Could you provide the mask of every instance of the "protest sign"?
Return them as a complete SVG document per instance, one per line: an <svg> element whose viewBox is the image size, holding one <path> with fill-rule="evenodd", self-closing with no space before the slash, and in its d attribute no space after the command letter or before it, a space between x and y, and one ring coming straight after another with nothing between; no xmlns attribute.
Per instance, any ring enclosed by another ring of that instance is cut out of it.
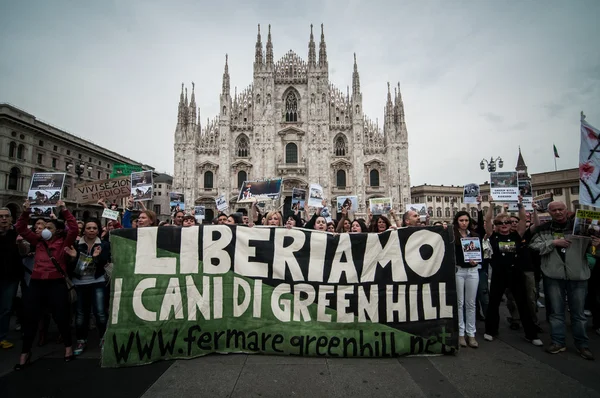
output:
<svg viewBox="0 0 600 398"><path fill-rule="evenodd" d="M306 198L307 193L305 189L297 188L293 188L292 192L291 209L291 210L298 211L304 211L304 209Z"/></svg>
<svg viewBox="0 0 600 398"><path fill-rule="evenodd" d="M119 212L117 211L106 208L105 208L102 214L102 218L105 218L113 220L117 220L119 216Z"/></svg>
<svg viewBox="0 0 600 398"><path fill-rule="evenodd" d="M282 180L280 177L276 179L271 179L250 181L246 181L243 183L238 196L238 203L249 203L257 201L261 201L277 199L280 197L280 193Z"/></svg>
<svg viewBox="0 0 600 398"><path fill-rule="evenodd" d="M533 200L536 204L538 212L538 213L547 212L548 208L548 206L553 200L553 194L550 192L543 194L534 197Z"/></svg>
<svg viewBox="0 0 600 398"><path fill-rule="evenodd" d="M464 260L466 264L472 260L477 262L481 262L482 260L481 246L479 238L468 237L466 238L461 238L461 245L463 252Z"/></svg>
<svg viewBox="0 0 600 398"><path fill-rule="evenodd" d="M522 203L526 211L533 211L533 192L531 183L531 179L519 179L518 182L519 193L522 197ZM510 202L508 209L510 211L518 211L518 203L514 202Z"/></svg>
<svg viewBox="0 0 600 398"><path fill-rule="evenodd" d="M126 176L112 179L101 180L77 184L75 187L75 191L76 201L81 204L86 203L95 203L100 199L105 199L109 201L129 196L131 192L129 176Z"/></svg>
<svg viewBox="0 0 600 398"><path fill-rule="evenodd" d="M170 192L169 193L170 209L171 213L178 211L181 211L185 210L185 204L184 193Z"/></svg>
<svg viewBox="0 0 600 398"><path fill-rule="evenodd" d="M324 192L322 186L318 184L310 184L309 190L309 194L308 205L311 207L321 208L323 206L322 202L324 198Z"/></svg>
<svg viewBox="0 0 600 398"><path fill-rule="evenodd" d="M342 212L342 208L344 208L348 211L354 211L354 212L358 210L358 197L356 196L337 196L336 199L336 207L337 213L341 213Z"/></svg>
<svg viewBox="0 0 600 398"><path fill-rule="evenodd" d="M470 184L466 184L463 188L463 203L468 204L477 204L477 198L480 194L480 187L478 184L474 183L468 183Z"/></svg>
<svg viewBox="0 0 600 398"><path fill-rule="evenodd" d="M194 216L197 222L200 222L205 219L205 206L201 205L196 205L198 206L194 206Z"/></svg>
<svg viewBox="0 0 600 398"><path fill-rule="evenodd" d="M369 199L370 212L374 215L379 215L388 214L392 208L392 197L387 197L385 198L375 198Z"/></svg>
<svg viewBox="0 0 600 398"><path fill-rule="evenodd" d="M407 204L405 207L407 212L410 211L415 211L419 216L421 222L423 222L427 220L427 205L425 204Z"/></svg>
<svg viewBox="0 0 600 398"><path fill-rule="evenodd" d="M600 237L600 211L595 211L577 209L575 217L573 235L591 237Z"/></svg>
<svg viewBox="0 0 600 398"><path fill-rule="evenodd" d="M221 195L215 199L215 203L218 211L221 212L223 212L229 208L227 207L229 207L226 199L224 195Z"/></svg>
<svg viewBox="0 0 600 398"><path fill-rule="evenodd" d="M28 199L34 216L49 216L51 212L51 207L56 207L56 203L61 199L61 194L65 179L65 173L34 173L32 177L28 193Z"/></svg>
<svg viewBox="0 0 600 398"><path fill-rule="evenodd" d="M114 265L111 280L111 309L101 360L103 367L133 366L165 359L190 358L215 353L259 353L296 356L389 357L455 353L458 336L454 246L449 231L438 227L410 228L388 231L378 234L335 234L299 229L218 225L205 225L185 228L157 227L115 230L111 232L111 250Z"/></svg>
<svg viewBox="0 0 600 398"><path fill-rule="evenodd" d="M496 172L490 173L490 192L494 201L501 202L517 202L519 194L518 181L518 175L516 171L512 172Z"/></svg>
<svg viewBox="0 0 600 398"><path fill-rule="evenodd" d="M142 171L140 172L133 172L131 175L131 194L134 198L134 201L146 201L152 199L153 187L153 180L152 171Z"/></svg>

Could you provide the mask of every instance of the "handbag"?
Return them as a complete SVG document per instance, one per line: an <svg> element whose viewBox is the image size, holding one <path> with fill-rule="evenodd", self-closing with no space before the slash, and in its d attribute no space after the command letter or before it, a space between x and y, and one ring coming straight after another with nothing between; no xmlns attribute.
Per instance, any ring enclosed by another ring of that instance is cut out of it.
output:
<svg viewBox="0 0 600 398"><path fill-rule="evenodd" d="M46 241L42 241L51 260L53 264L59 273L64 277L66 286L68 291L69 299L70 303L75 303L77 300L77 293L74 285L72 281L58 263L58 262L51 253Z"/></svg>

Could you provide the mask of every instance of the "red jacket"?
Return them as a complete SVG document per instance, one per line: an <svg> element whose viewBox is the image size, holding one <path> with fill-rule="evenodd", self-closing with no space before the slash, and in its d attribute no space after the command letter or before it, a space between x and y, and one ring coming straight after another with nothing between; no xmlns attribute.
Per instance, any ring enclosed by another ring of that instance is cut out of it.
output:
<svg viewBox="0 0 600 398"><path fill-rule="evenodd" d="M31 279L59 279L64 277L55 267L48 254L42 238L28 228L28 224L30 211L24 211L15 226L18 233L35 248L34 266ZM50 240L46 242L51 253L57 261L65 273L67 273L65 247L69 247L73 245L78 235L78 228L77 221L69 211L65 209L61 213L61 217L65 220L66 228L66 236L60 237L54 237Z"/></svg>

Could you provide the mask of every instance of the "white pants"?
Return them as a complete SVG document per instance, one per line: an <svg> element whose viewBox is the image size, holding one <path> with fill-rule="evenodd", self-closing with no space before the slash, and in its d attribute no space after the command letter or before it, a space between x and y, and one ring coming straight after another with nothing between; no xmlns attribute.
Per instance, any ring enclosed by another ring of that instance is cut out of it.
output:
<svg viewBox="0 0 600 398"><path fill-rule="evenodd" d="M476 332L476 298L479 282L479 273L477 267L467 268L457 267L456 278L456 283L458 307L459 332L459 336L465 336L465 328L467 336L474 337Z"/></svg>

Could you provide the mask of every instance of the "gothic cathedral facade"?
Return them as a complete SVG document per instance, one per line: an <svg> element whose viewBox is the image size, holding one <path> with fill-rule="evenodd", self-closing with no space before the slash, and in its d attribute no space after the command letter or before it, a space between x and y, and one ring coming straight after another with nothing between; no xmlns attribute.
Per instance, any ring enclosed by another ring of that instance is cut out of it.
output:
<svg viewBox="0 0 600 398"><path fill-rule="evenodd" d="M407 131L405 121L404 108L399 85L391 94L389 82L382 129L364 114L358 69L355 55L351 92L349 86L345 94L330 82L326 45L322 25L318 54L311 26L307 62L291 50L278 61L274 60L270 26L264 52L259 25L255 53L253 82L244 91L231 93L227 55L225 61L219 115L202 126L196 104L193 83L190 100L182 85L174 143L174 190L185 194L186 210L195 205L206 205L208 219L215 211L215 198L223 193L229 201L230 212L239 207L235 204L242 182L264 179L283 178L281 204L290 201L293 187L306 188L312 183L320 183L329 202L334 205L336 196L357 195L359 200L359 214L364 214L370 198L391 197L397 210L403 213L405 204L410 203L410 190Z"/></svg>

